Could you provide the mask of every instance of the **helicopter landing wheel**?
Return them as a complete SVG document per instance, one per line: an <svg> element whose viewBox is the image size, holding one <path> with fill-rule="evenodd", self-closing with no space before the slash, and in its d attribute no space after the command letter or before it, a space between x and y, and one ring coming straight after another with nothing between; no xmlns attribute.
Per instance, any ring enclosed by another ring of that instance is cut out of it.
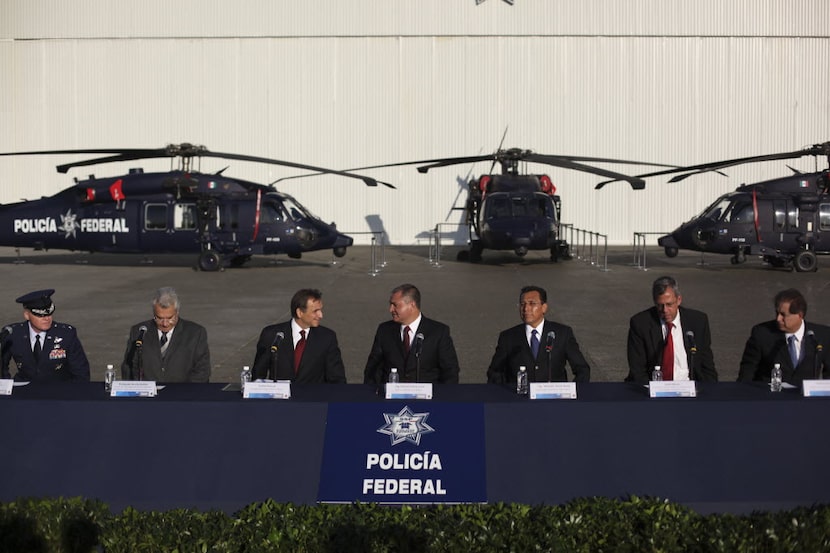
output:
<svg viewBox="0 0 830 553"><path fill-rule="evenodd" d="M477 263L481 262L482 258L483 247L479 241L474 241L471 245L469 256L469 261L473 263Z"/></svg>
<svg viewBox="0 0 830 553"><path fill-rule="evenodd" d="M795 256L793 262L796 271L801 272L813 272L817 271L817 255L811 250L800 250Z"/></svg>
<svg viewBox="0 0 830 553"><path fill-rule="evenodd" d="M216 271L221 268L221 259L218 253L208 250L199 255L198 263L199 269L207 272Z"/></svg>

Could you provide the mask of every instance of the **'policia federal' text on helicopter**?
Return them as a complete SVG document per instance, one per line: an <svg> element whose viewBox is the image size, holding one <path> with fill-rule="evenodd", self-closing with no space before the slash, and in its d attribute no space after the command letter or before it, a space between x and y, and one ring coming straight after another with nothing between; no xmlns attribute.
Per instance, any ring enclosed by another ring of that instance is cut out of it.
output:
<svg viewBox="0 0 830 553"><path fill-rule="evenodd" d="M645 180L590 165L587 163L609 163L673 167L677 166L635 161L590 157L537 154L529 150L513 149L498 149L494 154L414 161L350 169L361 170L408 165L421 165L417 170L423 174L434 168L485 161L492 161L490 172L468 181L469 194L464 208L469 237L470 250L458 252L458 261L481 262L483 250L513 250L517 256L525 256L529 250L549 250L552 261L569 258L569 246L560 232L561 202L551 178L545 174L526 174L519 171L519 162L536 163L609 177L614 180L627 181L635 191L644 188ZM501 174L494 174L492 170L497 162L501 167Z"/></svg>
<svg viewBox="0 0 830 553"><path fill-rule="evenodd" d="M817 255L830 254L830 171L826 169L810 173L802 173L793 169L793 175L757 183L743 185L719 198L699 215L657 241L669 257L676 256L679 249L726 254L732 254L732 264L744 263L748 255L760 256L773 267L790 267L800 272L817 271ZM693 175L748 163L798 158L804 156L826 156L830 165L830 141L796 151L748 157L659 171L638 176L643 178L680 172L669 181L677 182Z"/></svg>
<svg viewBox="0 0 830 553"><path fill-rule="evenodd" d="M52 196L0 206L0 246L99 252L160 253L198 253L198 268L207 271L217 270L225 266L240 266L256 254L284 254L297 259L304 252L330 248L339 258L353 242L352 238L338 232L334 223L328 224L313 215L294 198L272 187L223 176L224 169L212 174L202 173L192 167L193 158L209 157L279 165L361 179L369 186L392 185L356 174L266 158L208 151L205 147L184 143L159 149L91 149L4 153L0 156L94 154L107 156L58 166L58 171L64 173L74 167L156 158L178 159L178 168L167 172L146 173L141 169L132 169L125 175L74 181L75 185Z"/></svg>

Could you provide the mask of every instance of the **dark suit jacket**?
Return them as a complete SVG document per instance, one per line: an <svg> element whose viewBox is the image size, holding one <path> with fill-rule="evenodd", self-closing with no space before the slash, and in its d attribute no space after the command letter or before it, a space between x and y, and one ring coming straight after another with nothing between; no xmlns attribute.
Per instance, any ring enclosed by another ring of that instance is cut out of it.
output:
<svg viewBox="0 0 830 553"><path fill-rule="evenodd" d="M15 381L40 381L67 380L90 381L89 363L74 326L55 322L47 332L43 342L39 363L35 364L29 336L29 322L11 324L12 332L2 345L2 378L10 378L9 362L13 358L16 366Z"/></svg>
<svg viewBox="0 0 830 553"><path fill-rule="evenodd" d="M798 367L793 367L789 354L785 334L779 329L776 321L770 321L754 326L746 343L740 365L738 381L769 381L772 367L776 363L780 363L783 381L798 386L804 379L815 379L817 370L824 379L830 378L830 332L830 327L805 321L805 334L801 344L801 351ZM814 342L807 334L811 329L815 335ZM822 351L817 351L820 344Z"/></svg>
<svg viewBox="0 0 830 553"><path fill-rule="evenodd" d="M257 345L252 375L256 379L267 379L272 357L270 349L277 332L284 332L284 338L277 352L276 380L290 380L296 383L346 383L345 371L336 335L331 329L320 326L312 329L307 334L306 346L296 376L294 372L294 349L292 337L291 322L287 322L266 326L261 332Z"/></svg>
<svg viewBox="0 0 830 553"><path fill-rule="evenodd" d="M582 354L571 327L545 319L538 355L534 358L527 339L524 323L501 332L499 336L495 352L487 373L489 383L516 383L516 375L520 366L527 366L528 380L532 382L567 381L566 360L574 375L574 381L587 383L590 379L590 367ZM547 334L552 330L555 336L550 354L550 369L548 365L548 354L546 350Z"/></svg>
<svg viewBox="0 0 830 553"><path fill-rule="evenodd" d="M179 318L164 358L161 354L157 327L152 319L131 327L124 359L121 367L123 379L139 380L135 342L139 334L139 328L143 325L147 327L142 348L144 380L162 382L208 382L211 370L210 357L206 329L199 324Z"/></svg>
<svg viewBox="0 0 830 553"><path fill-rule="evenodd" d="M443 383L459 383L459 366L457 356L448 326L422 316L417 332L424 335L420 359L420 370L416 368L417 359L412 351L405 361L401 332L401 325L393 321L384 322L378 326L370 354L367 361L364 373L364 383L374 384L379 388L386 382L391 368L398 368L401 382L416 382L416 371L420 382Z"/></svg>
<svg viewBox="0 0 830 553"><path fill-rule="evenodd" d="M652 307L633 316L630 320L627 348L629 371L626 381L647 382L651 379L651 373L655 365L662 365L662 355L664 344L660 317L656 307ZM684 338L684 346L690 371L690 378L699 381L717 381L718 377L711 348L711 334L707 314L680 306L679 310ZM697 351L693 356L689 331L693 332Z"/></svg>

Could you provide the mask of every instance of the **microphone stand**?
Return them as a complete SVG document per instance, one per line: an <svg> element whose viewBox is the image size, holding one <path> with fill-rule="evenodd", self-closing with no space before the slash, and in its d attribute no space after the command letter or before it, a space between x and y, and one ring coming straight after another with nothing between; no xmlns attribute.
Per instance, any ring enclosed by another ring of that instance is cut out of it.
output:
<svg viewBox="0 0 830 553"><path fill-rule="evenodd" d="M138 375L138 380L143 382L143 349L142 344L138 343L136 345L136 363Z"/></svg>
<svg viewBox="0 0 830 553"><path fill-rule="evenodd" d="M547 346L546 349L546 354L548 370L548 382L552 382L552 365L551 358L552 346Z"/></svg>
<svg viewBox="0 0 830 553"><path fill-rule="evenodd" d="M419 382L420 368L420 351L416 351L415 355L416 359L416 383Z"/></svg>
<svg viewBox="0 0 830 553"><path fill-rule="evenodd" d="M271 347L270 364L268 374L268 378L274 382L276 382L277 378L277 364L279 352L278 348Z"/></svg>
<svg viewBox="0 0 830 553"><path fill-rule="evenodd" d="M814 378L820 381L823 377L822 371L821 354L823 351L823 346L819 343L817 343L814 354Z"/></svg>

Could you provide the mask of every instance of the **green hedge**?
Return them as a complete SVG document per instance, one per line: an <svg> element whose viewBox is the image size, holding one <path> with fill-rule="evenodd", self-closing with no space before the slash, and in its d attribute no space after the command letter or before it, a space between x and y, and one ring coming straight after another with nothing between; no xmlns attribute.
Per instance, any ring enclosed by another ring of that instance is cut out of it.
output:
<svg viewBox="0 0 830 553"><path fill-rule="evenodd" d="M698 515L689 509L664 500L633 498L624 501L598 498L576 500L560 506L530 506L511 504L381 508L373 504L301 506L268 502L252 504L232 516L218 511L202 512L183 509L164 512L141 512L130 508L114 516L102 502L80 499L29 499L0 504L0 553L42 552L67 553L98 551L131 553L142 552L323 552L327 553L436 552L456 553L541 551L598 553L609 552L722 552L727 553L794 552L830 552L830 505L773 513L755 513L748 515Z"/></svg>

